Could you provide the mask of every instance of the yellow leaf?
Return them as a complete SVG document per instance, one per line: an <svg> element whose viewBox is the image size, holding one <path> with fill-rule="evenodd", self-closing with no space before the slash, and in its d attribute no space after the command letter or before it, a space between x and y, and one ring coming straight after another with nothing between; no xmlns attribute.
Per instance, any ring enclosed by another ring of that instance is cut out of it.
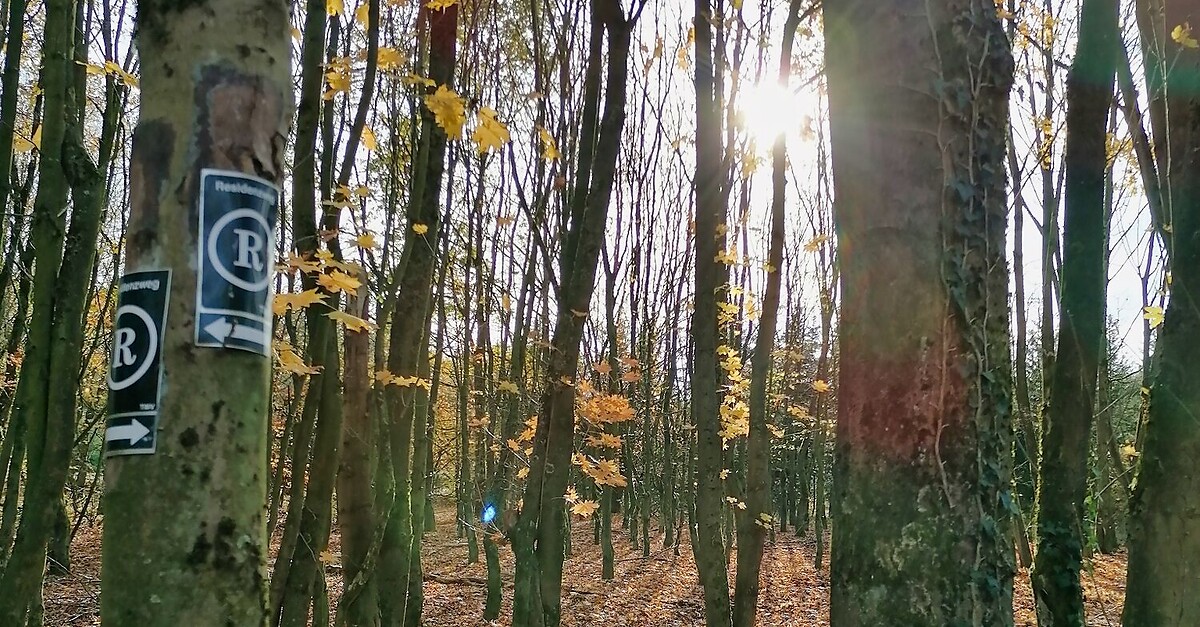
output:
<svg viewBox="0 0 1200 627"><path fill-rule="evenodd" d="M588 316L588 312L579 310L571 309L571 313L576 317L585 318Z"/></svg>
<svg viewBox="0 0 1200 627"><path fill-rule="evenodd" d="M341 322L349 329L356 332L360 332L377 329L376 325L356 316L340 311L331 311L325 315L337 322Z"/></svg>
<svg viewBox="0 0 1200 627"><path fill-rule="evenodd" d="M804 245L804 250L807 252L814 253L818 251L821 245L830 238L826 235L818 235Z"/></svg>
<svg viewBox="0 0 1200 627"><path fill-rule="evenodd" d="M272 304L273 312L277 315L281 315L289 310L299 310L304 309L318 302L324 302L328 296L319 293L317 289L313 288L299 293L289 294L279 294L275 296Z"/></svg>
<svg viewBox="0 0 1200 627"><path fill-rule="evenodd" d="M487 153L494 149L498 150L511 139L507 127L496 119L497 111L483 106L477 115L478 125L472 134L472 139L477 145L477 149L480 154Z"/></svg>
<svg viewBox="0 0 1200 627"><path fill-rule="evenodd" d="M368 249L376 248L377 244L372 233L366 232L356 238L355 243L359 248Z"/></svg>
<svg viewBox="0 0 1200 627"><path fill-rule="evenodd" d="M39 125L35 131L33 135L32 140L33 145L39 149L41 149L40 145L42 134L43 125Z"/></svg>
<svg viewBox="0 0 1200 627"><path fill-rule="evenodd" d="M523 467L518 471L517 476L518 479L524 479L529 473L529 467Z"/></svg>
<svg viewBox="0 0 1200 627"><path fill-rule="evenodd" d="M361 285L361 282L353 276L337 270L328 273L324 273L318 276L318 283L331 292L351 292L358 289Z"/></svg>
<svg viewBox="0 0 1200 627"><path fill-rule="evenodd" d="M458 0L429 0L425 6L430 9L440 11L457 4Z"/></svg>
<svg viewBox="0 0 1200 627"><path fill-rule="evenodd" d="M642 377L640 371L630 371L625 373L621 376L622 381L629 382L635 382L640 381Z"/></svg>
<svg viewBox="0 0 1200 627"><path fill-rule="evenodd" d="M293 26L290 29L292 38L298 41L301 39L301 31L297 27Z"/></svg>
<svg viewBox="0 0 1200 627"><path fill-rule="evenodd" d="M512 312L512 307L511 298L508 293L503 293L501 297L501 301L502 309L506 312Z"/></svg>
<svg viewBox="0 0 1200 627"><path fill-rule="evenodd" d="M406 60L403 54L395 48L389 47L380 47L377 52L377 65L380 70L387 71L393 71L397 70L404 64Z"/></svg>
<svg viewBox="0 0 1200 627"><path fill-rule="evenodd" d="M286 264L291 268L297 269L303 272L307 273L319 271L321 267L320 263L291 253Z"/></svg>
<svg viewBox="0 0 1200 627"><path fill-rule="evenodd" d="M830 389L830 385L823 380L816 380L812 382L811 386L816 392L821 393L827 393Z"/></svg>
<svg viewBox="0 0 1200 627"><path fill-rule="evenodd" d="M331 16L342 14L345 10L343 0L326 0L326 6L327 14Z"/></svg>
<svg viewBox="0 0 1200 627"><path fill-rule="evenodd" d="M539 127L538 131L543 150L542 155L544 159L552 161L561 158L561 154L557 148L555 140L548 130L543 127Z"/></svg>
<svg viewBox="0 0 1200 627"><path fill-rule="evenodd" d="M429 229L428 225L420 223L416 223L412 225L412 229L416 234L421 235L425 235Z"/></svg>
<svg viewBox="0 0 1200 627"><path fill-rule="evenodd" d="M330 549L326 549L319 554L319 559L322 563L327 564L331 564L336 560Z"/></svg>
<svg viewBox="0 0 1200 627"><path fill-rule="evenodd" d="M622 441L621 437L611 434L603 432L596 436L587 436L586 442L589 446L619 449L622 445Z"/></svg>
<svg viewBox="0 0 1200 627"><path fill-rule="evenodd" d="M14 153L23 153L30 152L35 146L33 142L21 136L20 134L14 133L13 138L13 149Z"/></svg>
<svg viewBox="0 0 1200 627"><path fill-rule="evenodd" d="M364 3L355 10L354 17L355 21L359 23L364 29L368 27L369 13L369 1Z"/></svg>
<svg viewBox="0 0 1200 627"><path fill-rule="evenodd" d="M465 123L465 104L461 96L441 84L433 94L425 96L424 100L426 105L434 115L436 123L443 129L449 139L460 139L462 135L462 130Z"/></svg>
<svg viewBox="0 0 1200 627"><path fill-rule="evenodd" d="M1162 324L1164 319L1164 313L1162 307L1151 306L1143 307L1143 316L1149 323L1151 330Z"/></svg>
<svg viewBox="0 0 1200 627"><path fill-rule="evenodd" d="M1171 33L1171 39L1183 47L1190 48L1200 48L1200 43L1192 35L1192 30L1189 23L1185 23L1176 26Z"/></svg>
<svg viewBox="0 0 1200 627"><path fill-rule="evenodd" d="M502 392L505 392L514 394L518 393L518 386L514 382L508 381L503 381L498 384L497 389Z"/></svg>
<svg viewBox="0 0 1200 627"><path fill-rule="evenodd" d="M589 517L600 507L598 502L590 500L585 500L574 504L571 508L572 514L585 518Z"/></svg>
<svg viewBox="0 0 1200 627"><path fill-rule="evenodd" d="M410 73L400 79L406 86L422 85L429 86L434 86L436 83L432 80L413 73Z"/></svg>
<svg viewBox="0 0 1200 627"><path fill-rule="evenodd" d="M579 501L579 496L577 492L574 487L569 487L564 495L564 500L569 503L575 503Z"/></svg>
<svg viewBox="0 0 1200 627"><path fill-rule="evenodd" d="M370 151L376 151L378 147L378 144L376 136L371 128L364 126L362 134L362 141L364 146Z"/></svg>
<svg viewBox="0 0 1200 627"><path fill-rule="evenodd" d="M606 375L611 372L612 368L607 362L602 361L594 364L594 370L602 375Z"/></svg>
<svg viewBox="0 0 1200 627"><path fill-rule="evenodd" d="M729 469L722 469L719 474L720 478L720 479L724 480L728 478L730 471Z"/></svg>
<svg viewBox="0 0 1200 627"><path fill-rule="evenodd" d="M573 381L571 377L565 375L560 378L559 382L565 386L570 387L573 385Z"/></svg>
<svg viewBox="0 0 1200 627"><path fill-rule="evenodd" d="M319 372L319 368L306 364L301 357L294 352L288 345L283 347L277 347L277 363L282 370L296 374L315 374Z"/></svg>

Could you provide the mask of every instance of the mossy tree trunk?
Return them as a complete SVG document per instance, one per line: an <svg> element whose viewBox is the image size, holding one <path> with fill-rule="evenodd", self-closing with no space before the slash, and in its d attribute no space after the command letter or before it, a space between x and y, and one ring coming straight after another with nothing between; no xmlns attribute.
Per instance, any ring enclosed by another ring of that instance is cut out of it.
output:
<svg viewBox="0 0 1200 627"><path fill-rule="evenodd" d="M1196 355L1200 350L1200 312L1195 305L1200 294L1200 153L1195 148L1200 145L1200 51L1167 40L1165 57L1172 60L1163 91L1170 125L1166 138L1156 134L1156 145L1169 147L1167 207L1171 255L1171 292L1158 342L1157 374L1151 387L1148 415L1138 477L1131 503L1128 580L1123 620L1125 627L1159 627L1200 624L1200 574L1194 559L1200 552L1200 473L1195 460L1200 457L1200 390ZM1200 23L1200 3L1195 0L1167 0L1166 24ZM1161 86L1152 82L1151 93L1158 93Z"/></svg>
<svg viewBox="0 0 1200 627"><path fill-rule="evenodd" d="M440 213L441 191L448 141L445 131L438 126L429 108L422 105L420 113L420 134L413 162L413 188L410 193L404 243L404 269L399 281L399 297L391 313L388 368L395 376L421 378L428 374L428 326L438 243L441 237ZM391 386L385 394L390 421L388 428L394 496L382 542L378 575L380 591L390 591L380 595L382 624L386 627L404 624L407 616L419 615L420 608L408 608L406 604L421 603L421 599L410 596L413 551L420 548L422 520L413 520L412 464L415 426L425 427L426 414L417 409L427 407L427 392L417 386ZM421 9L421 24L428 34L421 39L428 42L428 77L438 85L451 88L457 53L458 4L441 10ZM428 229L418 234L413 227L419 223Z"/></svg>
<svg viewBox="0 0 1200 627"><path fill-rule="evenodd" d="M1114 91L1117 54L1117 0L1085 0L1083 7L1078 48L1068 77L1067 92L1067 136L1065 154L1066 195L1062 289L1059 341L1051 372L1047 409L1044 419L1037 511L1038 544L1032 577L1040 623L1048 625L1084 625L1084 613L1080 573L1085 536L1083 532L1091 436L1099 362L1104 346L1106 223L1104 194L1107 165L1107 121Z"/></svg>
<svg viewBox="0 0 1200 627"><path fill-rule="evenodd" d="M839 404L832 503L831 624L837 627L888 625L1012 625L1013 548L1008 535L1011 440L1007 303L1005 139L1013 60L992 0L905 0L894 2L827 0L824 5L836 229L841 277Z"/></svg>
<svg viewBox="0 0 1200 627"><path fill-rule="evenodd" d="M143 63L141 85L141 113L131 159L131 211L126 272L170 268L172 276L162 352L163 366L156 453L147 455L112 457L106 466L102 620L112 625L263 625L267 623L265 506L266 502L270 360L251 352L195 347L197 217L201 169L210 167L252 174L278 184L283 178L283 153L292 107L288 5L278 0L143 0L138 6L136 43Z"/></svg>

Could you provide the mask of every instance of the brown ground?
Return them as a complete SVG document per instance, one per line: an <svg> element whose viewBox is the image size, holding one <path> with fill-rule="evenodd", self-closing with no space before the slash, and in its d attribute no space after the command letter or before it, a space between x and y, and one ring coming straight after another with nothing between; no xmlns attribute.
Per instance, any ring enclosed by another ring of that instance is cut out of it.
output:
<svg viewBox="0 0 1200 627"><path fill-rule="evenodd" d="M703 610L691 552L686 543L677 557L672 549L661 549L661 535L648 559L632 549L620 531L614 529L617 557L615 581L601 581L599 548L591 544L590 524L580 523L573 534L573 555L564 566L564 627L605 626L669 627L703 625ZM814 542L787 534L778 534L775 543L767 546L763 567L763 583L759 606L760 626L769 627L828 625L828 562L820 572L813 569ZM466 541L455 537L452 507L438 510L438 529L426 537L425 615L427 625L463 627L510 624L506 621L491 623L481 620L486 570L484 564L466 564ZM99 527L83 527L74 545L72 575L50 578L45 588L45 624L50 627L79 627L99 625ZM1106 627L1118 625L1124 594L1125 556L1097 556L1083 575L1089 626ZM1017 576L1015 609L1017 627L1035 626L1027 571ZM336 561L328 568L331 595L339 595L341 583ZM503 571L512 573L512 552L501 548ZM511 612L511 588L506 582L504 615ZM339 555L336 538L331 552Z"/></svg>

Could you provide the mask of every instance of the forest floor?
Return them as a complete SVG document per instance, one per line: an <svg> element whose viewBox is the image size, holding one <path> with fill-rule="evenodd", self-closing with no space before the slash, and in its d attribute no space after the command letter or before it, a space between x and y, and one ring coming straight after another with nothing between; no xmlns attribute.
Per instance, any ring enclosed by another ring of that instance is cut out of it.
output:
<svg viewBox="0 0 1200 627"><path fill-rule="evenodd" d="M563 591L563 627L605 626L670 627L703 625L703 605L690 548L685 539L678 556L673 549L661 549L662 535L651 534L652 550L648 558L632 548L626 535L614 528L615 580L601 581L600 547L593 545L590 521L577 521L573 531L573 555L565 564ZM815 540L782 532L765 548L758 622L764 627L829 625L828 555L820 571L814 569ZM481 619L487 568L481 563L467 564L467 540L455 536L453 507L440 507L437 512L437 529L425 537L425 624L431 627L451 626L458 627L509 625L508 619L490 623ZM71 575L49 577L44 590L46 627L90 627L99 625L100 560L100 526L82 527L73 546ZM1125 586L1125 555L1096 556L1083 573L1089 627L1119 626ZM1027 570L1017 574L1015 596L1016 627L1036 626ZM506 585L503 616L511 615L512 552L502 547L501 556ZM337 558L327 569L333 605L342 588ZM336 535L330 548L335 557L341 556Z"/></svg>

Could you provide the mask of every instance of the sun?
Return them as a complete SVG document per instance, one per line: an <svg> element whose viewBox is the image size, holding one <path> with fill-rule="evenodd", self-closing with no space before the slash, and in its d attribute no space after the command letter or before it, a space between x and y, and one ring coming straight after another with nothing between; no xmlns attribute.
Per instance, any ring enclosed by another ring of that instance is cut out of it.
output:
<svg viewBox="0 0 1200 627"><path fill-rule="evenodd" d="M804 139L811 135L811 128L818 115L821 104L819 94L807 88L786 87L775 81L768 80L752 84L740 94L738 108L745 130L758 146L768 148L781 134L790 139L796 138Z"/></svg>

